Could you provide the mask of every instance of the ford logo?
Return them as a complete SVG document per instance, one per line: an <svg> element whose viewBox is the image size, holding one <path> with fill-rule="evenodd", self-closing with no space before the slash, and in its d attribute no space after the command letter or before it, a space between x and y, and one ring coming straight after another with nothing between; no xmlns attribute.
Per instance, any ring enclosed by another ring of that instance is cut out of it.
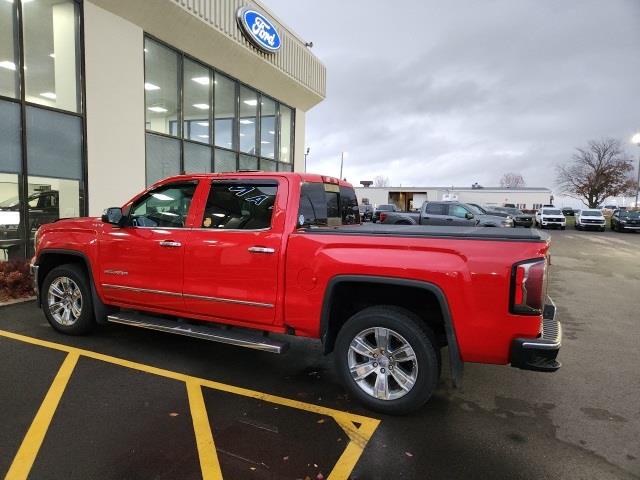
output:
<svg viewBox="0 0 640 480"><path fill-rule="evenodd" d="M272 53L277 51L281 45L281 40L276 28L265 16L253 9L246 7L241 7L237 13L237 21L245 36L256 46L264 51Z"/></svg>

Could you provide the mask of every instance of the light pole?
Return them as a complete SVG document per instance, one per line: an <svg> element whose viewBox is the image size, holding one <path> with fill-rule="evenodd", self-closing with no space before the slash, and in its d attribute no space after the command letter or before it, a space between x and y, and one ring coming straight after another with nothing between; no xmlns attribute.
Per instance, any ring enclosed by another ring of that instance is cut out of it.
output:
<svg viewBox="0 0 640 480"><path fill-rule="evenodd" d="M310 147L308 147L307 146L306 151L304 154L304 169L306 173L307 171L307 156L309 155L310 151Z"/></svg>
<svg viewBox="0 0 640 480"><path fill-rule="evenodd" d="M343 170L343 165L344 159L346 152L341 152L341 156L340 171L339 179L342 180Z"/></svg>
<svg viewBox="0 0 640 480"><path fill-rule="evenodd" d="M639 206L638 203L640 188L640 155L639 153L638 164L638 176L637 180L636 189L635 205L636 209ZM637 146L640 147L640 132L638 132L632 137L631 142Z"/></svg>

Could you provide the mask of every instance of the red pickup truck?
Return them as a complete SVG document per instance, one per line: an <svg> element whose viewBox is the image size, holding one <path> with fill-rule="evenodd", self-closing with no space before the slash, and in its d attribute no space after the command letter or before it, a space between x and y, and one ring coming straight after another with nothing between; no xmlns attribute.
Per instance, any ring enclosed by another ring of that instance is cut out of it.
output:
<svg viewBox="0 0 640 480"><path fill-rule="evenodd" d="M287 334L321 339L325 353L334 352L337 370L348 390L369 408L388 413L402 413L418 408L428 400L437 385L441 368L441 349L446 346L454 383L461 379L463 362L502 364L535 371L556 371L561 365L556 359L561 343L561 326L555 318L555 308L546 295L549 237L535 229L374 225L361 225L355 192L349 183L317 174L241 172L226 174L179 175L156 183L121 207L107 209L101 218L64 219L38 228L32 265L40 305L53 328L67 334L85 334L97 323L118 323L280 353L287 349Z"/></svg>

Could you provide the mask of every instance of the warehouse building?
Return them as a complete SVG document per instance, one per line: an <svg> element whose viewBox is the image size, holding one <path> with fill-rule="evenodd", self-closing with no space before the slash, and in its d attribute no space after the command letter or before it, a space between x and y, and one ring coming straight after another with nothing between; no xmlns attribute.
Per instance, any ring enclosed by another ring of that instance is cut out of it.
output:
<svg viewBox="0 0 640 480"><path fill-rule="evenodd" d="M0 0L0 260L29 256L32 236L39 225L63 217L100 214L105 207L121 205L130 197L158 179L183 172L219 172L246 169L284 171L303 170L305 113L325 98L325 66L311 53L310 46L258 1L235 0Z"/></svg>
<svg viewBox="0 0 640 480"><path fill-rule="evenodd" d="M523 210L535 210L546 204L553 204L554 200L553 192L549 189L544 187L536 188L507 188L474 186L469 188L461 187L363 187L355 188L360 204L369 204L375 206L382 204L393 204L402 210L409 211L413 209L419 209L425 201L456 200L462 202L490 206L501 206L505 204L513 204Z"/></svg>

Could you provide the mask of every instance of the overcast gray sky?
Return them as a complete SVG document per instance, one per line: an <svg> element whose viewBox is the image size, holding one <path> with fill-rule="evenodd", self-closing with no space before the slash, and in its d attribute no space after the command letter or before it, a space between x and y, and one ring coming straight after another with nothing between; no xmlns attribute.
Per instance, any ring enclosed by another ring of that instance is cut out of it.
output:
<svg viewBox="0 0 640 480"><path fill-rule="evenodd" d="M502 174L509 171L522 173L528 186L554 186L556 164L570 158L575 147L583 145L590 139L612 136L628 142L632 134L640 128L640 0L417 0L411 1L319 0L262 0L277 16L305 39L314 43L313 51L327 67L327 99L307 113L306 144L311 147L307 170L338 176L340 151L347 151L343 176L354 184L381 174L390 178L392 185L414 186L469 185L476 181L486 186L497 185ZM628 152L637 159L639 148L629 145Z"/></svg>

